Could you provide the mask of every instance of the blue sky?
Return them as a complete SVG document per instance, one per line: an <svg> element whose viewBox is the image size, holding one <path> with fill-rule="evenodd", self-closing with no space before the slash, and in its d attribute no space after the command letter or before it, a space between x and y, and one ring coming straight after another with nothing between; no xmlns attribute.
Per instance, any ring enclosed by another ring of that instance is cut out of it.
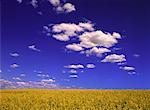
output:
<svg viewBox="0 0 150 110"><path fill-rule="evenodd" d="M97 89L113 88L124 89L136 89L134 88L145 89L150 88L150 71L149 67L150 63L150 51L149 46L150 36L150 13L149 0L95 0L68 0L64 1L54 0L32 0L33 1L27 0L2 0L1 11L1 53L1 82L2 88L36 87L40 87L41 84L43 88L58 87L71 87Z"/></svg>

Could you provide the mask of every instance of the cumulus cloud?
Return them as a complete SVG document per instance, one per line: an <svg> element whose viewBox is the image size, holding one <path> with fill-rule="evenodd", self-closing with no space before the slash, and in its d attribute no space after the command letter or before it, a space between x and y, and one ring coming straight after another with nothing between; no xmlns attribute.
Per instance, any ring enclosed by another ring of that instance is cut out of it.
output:
<svg viewBox="0 0 150 110"><path fill-rule="evenodd" d="M80 64L71 64L73 65L64 66L65 68L78 69L83 69L84 67L84 65Z"/></svg>
<svg viewBox="0 0 150 110"><path fill-rule="evenodd" d="M69 13L76 10L74 5L70 3L65 3L64 5L60 4L60 5L56 7L56 11L59 13Z"/></svg>
<svg viewBox="0 0 150 110"><path fill-rule="evenodd" d="M78 78L78 75L69 75L70 78Z"/></svg>
<svg viewBox="0 0 150 110"><path fill-rule="evenodd" d="M9 66L12 68L18 68L20 66L18 64L14 63Z"/></svg>
<svg viewBox="0 0 150 110"><path fill-rule="evenodd" d="M104 33L101 31L94 31L92 32L84 32L81 36L80 34L79 38L81 42L80 43L82 47L89 48L97 46L102 46L108 48L114 46L117 42L118 44L118 40L116 40L121 38L120 34L116 33L114 34L113 32L112 36L110 33Z"/></svg>
<svg viewBox="0 0 150 110"><path fill-rule="evenodd" d="M34 51L40 52L40 49L37 49L35 45L29 45L28 48Z"/></svg>
<svg viewBox="0 0 150 110"><path fill-rule="evenodd" d="M107 56L100 62L108 62L115 63L116 62L117 63L126 61L125 55L121 54L122 55L112 54Z"/></svg>
<svg viewBox="0 0 150 110"><path fill-rule="evenodd" d="M36 0L31 0L30 4L35 8L39 7L38 6L37 3L39 2Z"/></svg>
<svg viewBox="0 0 150 110"><path fill-rule="evenodd" d="M94 27L93 29L94 25L92 23L88 22L84 23L80 22L79 25L81 27L85 29L85 30L94 31Z"/></svg>
<svg viewBox="0 0 150 110"><path fill-rule="evenodd" d="M57 34L52 36L54 37L54 38L60 41L66 41L70 40L69 36L65 34Z"/></svg>
<svg viewBox="0 0 150 110"><path fill-rule="evenodd" d="M10 56L14 57L18 57L19 55L19 53L15 52L11 53L10 54L9 52Z"/></svg>
<svg viewBox="0 0 150 110"><path fill-rule="evenodd" d="M93 64L87 64L86 67L91 69L96 67L95 66L94 64Z"/></svg>
<svg viewBox="0 0 150 110"><path fill-rule="evenodd" d="M48 0L54 7L55 5L55 7L60 5L60 0Z"/></svg>
<svg viewBox="0 0 150 110"><path fill-rule="evenodd" d="M76 10L74 5L70 3L65 3L63 6L64 12L68 13Z"/></svg>
<svg viewBox="0 0 150 110"><path fill-rule="evenodd" d="M82 51L84 49L79 45L81 44L77 44L73 43L74 44L69 44L65 47L68 49L75 51Z"/></svg>
<svg viewBox="0 0 150 110"><path fill-rule="evenodd" d="M102 56L102 54L109 52L110 52L112 51L106 48L101 48L103 47L100 48L94 47L89 50L84 51L82 52L86 54L86 56L93 55L93 54L97 56Z"/></svg>
<svg viewBox="0 0 150 110"><path fill-rule="evenodd" d="M22 3L22 0L17 0L17 1L19 4Z"/></svg>
<svg viewBox="0 0 150 110"><path fill-rule="evenodd" d="M53 34L52 38L53 37L57 39L57 40L64 41L69 41L71 37L76 36L79 34L77 33L84 32L84 30L89 30L89 31L93 30L93 24L86 22L88 23L81 23L77 24L73 23L66 23L56 24L52 26L52 32L57 34Z"/></svg>

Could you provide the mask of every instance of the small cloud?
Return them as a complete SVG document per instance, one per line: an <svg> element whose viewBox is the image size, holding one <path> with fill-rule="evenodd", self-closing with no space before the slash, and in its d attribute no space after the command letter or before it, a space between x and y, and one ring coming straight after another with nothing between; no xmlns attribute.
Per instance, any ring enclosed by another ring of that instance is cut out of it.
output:
<svg viewBox="0 0 150 110"><path fill-rule="evenodd" d="M17 1L19 4L22 3L22 0L17 0Z"/></svg>
<svg viewBox="0 0 150 110"><path fill-rule="evenodd" d="M11 79L15 80L19 80L20 82L21 78L19 77L14 77Z"/></svg>
<svg viewBox="0 0 150 110"><path fill-rule="evenodd" d="M15 57L19 57L19 53L15 52L11 53L10 54L9 52L10 56Z"/></svg>
<svg viewBox="0 0 150 110"><path fill-rule="evenodd" d="M127 63L125 62L120 62L116 64L120 66L121 65L125 65Z"/></svg>
<svg viewBox="0 0 150 110"><path fill-rule="evenodd" d="M12 68L18 68L20 66L18 64L14 63L9 66Z"/></svg>
<svg viewBox="0 0 150 110"><path fill-rule="evenodd" d="M42 77L49 77L49 75L47 74L37 74L37 76Z"/></svg>
<svg viewBox="0 0 150 110"><path fill-rule="evenodd" d="M120 69L127 71L134 71L136 69L134 67L128 66L123 66L125 67L120 67Z"/></svg>
<svg viewBox="0 0 150 110"><path fill-rule="evenodd" d="M2 73L2 70L0 68L0 73Z"/></svg>
<svg viewBox="0 0 150 110"><path fill-rule="evenodd" d="M115 63L116 62L117 63L126 61L125 56L126 55L120 54L122 55L112 54L107 56L100 62L108 62Z"/></svg>
<svg viewBox="0 0 150 110"><path fill-rule="evenodd" d="M87 64L86 67L90 69L95 68L95 65L93 64Z"/></svg>
<svg viewBox="0 0 150 110"><path fill-rule="evenodd" d="M37 3L39 2L37 0L33 0L29 3L35 8L39 7L38 6Z"/></svg>
<svg viewBox="0 0 150 110"><path fill-rule="evenodd" d="M133 57L137 58L141 56L138 54L133 54Z"/></svg>
<svg viewBox="0 0 150 110"><path fill-rule="evenodd" d="M40 52L40 49L37 49L35 45L29 45L28 48L34 51Z"/></svg>
<svg viewBox="0 0 150 110"><path fill-rule="evenodd" d="M85 67L81 64L71 64L73 65L64 66L65 68L78 69L83 69Z"/></svg>
<svg viewBox="0 0 150 110"><path fill-rule="evenodd" d="M48 0L54 7L55 5L55 7L60 5L60 0Z"/></svg>
<svg viewBox="0 0 150 110"><path fill-rule="evenodd" d="M78 78L78 75L69 75L70 78Z"/></svg>
<svg viewBox="0 0 150 110"><path fill-rule="evenodd" d="M54 79L42 79L41 82L52 83L56 82L55 81Z"/></svg>
<svg viewBox="0 0 150 110"><path fill-rule="evenodd" d="M21 77L25 77L27 75L24 74L20 74Z"/></svg>
<svg viewBox="0 0 150 110"><path fill-rule="evenodd" d="M40 14L38 15L40 15L44 14L40 11L36 13Z"/></svg>
<svg viewBox="0 0 150 110"><path fill-rule="evenodd" d="M63 6L64 12L69 13L76 10L74 5L70 3L65 3Z"/></svg>
<svg viewBox="0 0 150 110"><path fill-rule="evenodd" d="M72 69L69 71L68 72L72 74L76 74L77 72L77 70Z"/></svg>

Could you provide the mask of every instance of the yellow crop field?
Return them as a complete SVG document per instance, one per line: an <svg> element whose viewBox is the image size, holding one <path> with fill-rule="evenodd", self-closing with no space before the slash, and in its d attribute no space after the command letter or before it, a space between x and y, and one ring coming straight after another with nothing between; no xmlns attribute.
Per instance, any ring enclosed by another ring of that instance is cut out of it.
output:
<svg viewBox="0 0 150 110"><path fill-rule="evenodd" d="M30 89L23 89L21 90L0 90L0 110L150 110L150 90L60 90Z"/></svg>

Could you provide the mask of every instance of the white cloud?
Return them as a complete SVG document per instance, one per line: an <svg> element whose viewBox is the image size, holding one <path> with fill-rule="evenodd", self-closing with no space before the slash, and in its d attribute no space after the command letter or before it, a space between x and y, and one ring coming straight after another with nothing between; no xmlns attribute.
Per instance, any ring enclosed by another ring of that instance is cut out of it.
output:
<svg viewBox="0 0 150 110"><path fill-rule="evenodd" d="M49 77L49 75L47 74L37 74L37 76L42 77Z"/></svg>
<svg viewBox="0 0 150 110"><path fill-rule="evenodd" d="M116 40L122 38L118 36L120 35L119 34L117 35L113 33L112 35L109 33L104 33L101 31L95 31L91 32L84 32L81 36L80 34L79 38L81 42L80 43L82 47L89 48L97 46L102 46L108 48L113 46L117 43L119 42Z"/></svg>
<svg viewBox="0 0 150 110"><path fill-rule="evenodd" d="M117 63L126 61L125 56L126 55L120 54L122 55L112 54L107 56L100 62L109 62L113 63L117 62Z"/></svg>
<svg viewBox="0 0 150 110"><path fill-rule="evenodd" d="M69 75L70 78L78 78L78 75Z"/></svg>
<svg viewBox="0 0 150 110"><path fill-rule="evenodd" d="M75 51L80 51L84 49L78 44L72 43L74 44L69 44L65 47L68 49Z"/></svg>
<svg viewBox="0 0 150 110"><path fill-rule="evenodd" d="M55 81L54 79L42 79L41 82L52 83L56 82Z"/></svg>
<svg viewBox="0 0 150 110"><path fill-rule="evenodd" d="M35 51L40 52L40 50L35 47L37 46L33 45L29 45L28 48Z"/></svg>
<svg viewBox="0 0 150 110"><path fill-rule="evenodd" d="M136 58L141 57L139 56L141 55L137 54L132 55Z"/></svg>
<svg viewBox="0 0 150 110"><path fill-rule="evenodd" d="M69 36L65 34L57 34L52 36L54 37L54 38L60 41L66 41L70 40Z"/></svg>
<svg viewBox="0 0 150 110"><path fill-rule="evenodd" d="M85 67L83 65L79 64L71 64L73 65L64 66L65 68L78 69L83 69Z"/></svg>
<svg viewBox="0 0 150 110"><path fill-rule="evenodd" d="M93 25L94 26L92 23L89 22L85 23L80 22L82 23L79 23L79 26L85 29L85 30L94 31Z"/></svg>
<svg viewBox="0 0 150 110"><path fill-rule="evenodd" d="M17 0L17 1L19 4L22 3L22 0Z"/></svg>
<svg viewBox="0 0 150 110"><path fill-rule="evenodd" d="M61 4L56 7L56 11L59 13L69 13L76 10L74 5L70 3L66 3L63 5Z"/></svg>
<svg viewBox="0 0 150 110"><path fill-rule="evenodd" d="M123 66L125 67L120 67L120 69L127 71L134 71L136 69L134 67L128 66Z"/></svg>
<svg viewBox="0 0 150 110"><path fill-rule="evenodd" d="M93 30L93 24L89 23L81 23L77 24L73 23L60 23L62 24L57 24L52 26L52 31L53 33L57 33L58 34L53 34L53 37L57 39L57 40L64 41L69 41L70 39L70 37L76 36L77 37L79 32L84 32L84 30L90 30L88 31Z"/></svg>
<svg viewBox="0 0 150 110"><path fill-rule="evenodd" d="M77 70L72 69L69 71L68 72L72 74L76 74L77 72Z"/></svg>
<svg viewBox="0 0 150 110"><path fill-rule="evenodd" d="M3 89L9 89L24 88L40 88L55 89L59 89L64 88L60 86L56 84L55 85L55 80L51 79L44 79L38 82L31 81L27 82L20 81L18 82L14 81L16 82L9 81L4 79L0 79L0 88Z"/></svg>
<svg viewBox="0 0 150 110"><path fill-rule="evenodd" d="M63 33L69 36L75 36L76 34L76 32L80 32L83 31L83 28L73 23L60 23L62 24L57 24L52 27L52 31L56 33L65 32Z"/></svg>
<svg viewBox="0 0 150 110"><path fill-rule="evenodd" d="M86 67L91 69L96 67L95 66L94 64L93 64L87 64Z"/></svg>
<svg viewBox="0 0 150 110"><path fill-rule="evenodd" d="M71 12L76 10L74 5L70 3L65 3L63 6L64 11L67 13Z"/></svg>
<svg viewBox="0 0 150 110"><path fill-rule="evenodd" d="M25 77L27 75L24 74L20 74L21 77Z"/></svg>
<svg viewBox="0 0 150 110"><path fill-rule="evenodd" d="M12 68L18 68L20 66L18 64L14 63L9 66Z"/></svg>
<svg viewBox="0 0 150 110"><path fill-rule="evenodd" d="M19 80L20 82L21 78L19 77L14 77L11 79L15 80Z"/></svg>
<svg viewBox="0 0 150 110"><path fill-rule="evenodd" d="M37 0L33 0L29 3L35 8L39 7L38 6L37 3L39 2Z"/></svg>
<svg viewBox="0 0 150 110"><path fill-rule="evenodd" d="M14 53L10 53L9 52L10 56L14 57L18 57L20 55L16 52L12 52Z"/></svg>
<svg viewBox="0 0 150 110"><path fill-rule="evenodd" d="M125 62L121 62L117 63L117 65L125 65L127 63Z"/></svg>
<svg viewBox="0 0 150 110"><path fill-rule="evenodd" d="M55 7L60 5L60 0L48 0L54 7L55 5Z"/></svg>
<svg viewBox="0 0 150 110"><path fill-rule="evenodd" d="M87 50L84 52L87 56L95 54L97 56L102 56L102 54L109 52L110 52L112 51L106 48L104 48L100 47L102 48L93 47L92 49L88 50Z"/></svg>

